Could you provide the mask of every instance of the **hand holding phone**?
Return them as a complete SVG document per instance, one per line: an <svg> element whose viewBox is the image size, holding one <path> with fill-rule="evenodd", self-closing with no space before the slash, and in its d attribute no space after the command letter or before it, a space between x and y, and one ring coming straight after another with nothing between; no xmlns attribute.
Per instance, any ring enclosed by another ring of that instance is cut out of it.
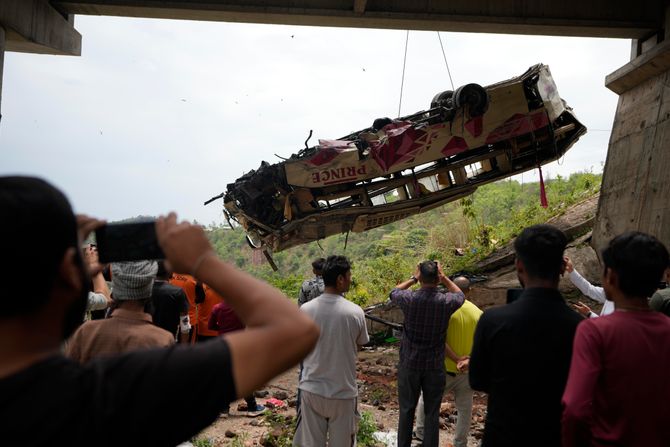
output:
<svg viewBox="0 0 670 447"><path fill-rule="evenodd" d="M197 277L198 271L204 261L210 257L217 257L215 252L208 239L202 227L185 222L177 223L177 219L176 214L171 213L166 217L160 217L156 223L156 229L161 247L163 247L166 257L170 263L174 271L178 273L187 273Z"/></svg>

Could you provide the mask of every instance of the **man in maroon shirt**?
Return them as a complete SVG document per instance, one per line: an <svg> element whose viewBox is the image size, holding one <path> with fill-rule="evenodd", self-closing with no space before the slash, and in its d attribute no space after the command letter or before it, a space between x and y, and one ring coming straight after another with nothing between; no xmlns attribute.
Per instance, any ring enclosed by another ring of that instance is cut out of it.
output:
<svg viewBox="0 0 670 447"><path fill-rule="evenodd" d="M217 331L220 335L245 329L245 327L233 310L226 302L222 300L213 307L208 324L208 329ZM255 417L261 414L266 409L263 405L259 405L256 401L253 391L250 395L244 398L247 405L247 417ZM227 418L230 409L228 405L223 408L221 415Z"/></svg>
<svg viewBox="0 0 670 447"><path fill-rule="evenodd" d="M616 310L612 314L580 323L576 332L569 376L563 398L563 446L635 446L658 447L670 445L670 425L667 418L670 413L670 318L649 308L646 300L656 289L669 261L668 251L655 237L637 232L628 232L613 239L601 255L604 263L603 285L606 295L613 298Z"/></svg>

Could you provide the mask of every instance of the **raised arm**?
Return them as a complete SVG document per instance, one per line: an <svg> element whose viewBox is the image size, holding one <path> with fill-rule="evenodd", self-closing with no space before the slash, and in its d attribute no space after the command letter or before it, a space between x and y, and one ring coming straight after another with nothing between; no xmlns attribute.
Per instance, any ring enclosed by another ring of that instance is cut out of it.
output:
<svg viewBox="0 0 670 447"><path fill-rule="evenodd" d="M410 278L397 284L395 288L395 289L406 290L412 286L418 283L420 278L420 271L418 263L417 265L414 274L410 276Z"/></svg>
<svg viewBox="0 0 670 447"><path fill-rule="evenodd" d="M570 281L586 296L601 303L605 303L606 297L603 288L593 285L579 274L574 268L570 258L565 257L566 267Z"/></svg>
<svg viewBox="0 0 670 447"><path fill-rule="evenodd" d="M102 267L99 263L98 253L96 247L90 244L84 248L84 257L90 272L92 273L92 278L93 293L97 294L100 297L104 297L104 304L100 298L97 303L94 298L89 297L89 308L86 310L101 310L111 305L111 292L106 282L102 273Z"/></svg>
<svg viewBox="0 0 670 447"><path fill-rule="evenodd" d="M319 331L314 322L278 290L222 261L215 254L202 228L186 223L177 223L175 214L171 213L168 217L157 219L156 228L159 242L175 272L190 273L226 298L227 302L246 326L247 330L233 333L226 337L231 351L233 377L238 397L244 396L261 386L272 378L296 364L312 350L319 336Z"/></svg>
<svg viewBox="0 0 670 447"><path fill-rule="evenodd" d="M454 283L451 280L447 275L445 275L442 269L442 265L438 262L438 270L440 283L450 292L455 293L462 293L462 290Z"/></svg>

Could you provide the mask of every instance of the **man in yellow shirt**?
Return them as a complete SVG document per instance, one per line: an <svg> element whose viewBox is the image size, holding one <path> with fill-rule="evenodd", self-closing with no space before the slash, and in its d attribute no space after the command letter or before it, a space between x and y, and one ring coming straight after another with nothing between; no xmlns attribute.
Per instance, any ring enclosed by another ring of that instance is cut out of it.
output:
<svg viewBox="0 0 670 447"><path fill-rule="evenodd" d="M450 391L454 392L455 405L458 413L455 434L454 447L467 447L467 443L472 413L473 390L470 388L467 374L470 353L472 348L476 325L482 312L477 306L467 299L469 292L470 284L468 279L464 277L456 277L453 282L465 293L466 299L462 307L453 314L449 321L446 337L445 351L446 355L445 366L447 372L445 394ZM418 439L423 439L424 414L423 395L417 404L417 422L415 434Z"/></svg>

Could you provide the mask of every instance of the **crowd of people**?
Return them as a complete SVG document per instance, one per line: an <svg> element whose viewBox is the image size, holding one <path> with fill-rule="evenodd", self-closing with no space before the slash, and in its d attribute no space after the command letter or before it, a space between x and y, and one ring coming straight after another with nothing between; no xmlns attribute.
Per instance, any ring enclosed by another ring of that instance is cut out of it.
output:
<svg viewBox="0 0 670 447"><path fill-rule="evenodd" d="M359 420L356 366L358 350L370 341L363 309L345 298L352 281L352 266L344 255L317 259L312 264L314 277L302 283L297 306L278 290L218 259L202 228L181 222L172 214L156 220L156 235L167 260L112 263L106 272L98 262L95 246L81 242L104 222L85 216L75 216L64 194L46 182L29 177L1 177L0 186L1 269L9 279L0 291L0 444L5 445L148 445L175 446L193 436L222 415L228 415L231 401L244 397L248 415L254 416L266 409L254 399L254 390L299 363L297 420L293 446L355 446ZM409 277L389 292L389 300L400 308L404 316L397 377L399 414L397 443L403 447L419 442L428 447L439 445L439 413L444 393L453 391L457 415L454 446L468 446L474 389L489 395L482 446L670 446L670 425L664 420L670 409L670 389L666 384L670 369L670 293L658 283L667 278L670 259L667 249L656 237L632 231L613 238L602 253L602 288L587 283L564 254L568 238L554 226L537 225L526 228L515 240L515 269L523 291L514 302L482 311L469 299L471 286L466 277L449 278L439 261L421 261ZM557 288L564 274L586 295L605 304L599 316L581 302L571 308ZM106 310L105 319L90 315Z"/></svg>

